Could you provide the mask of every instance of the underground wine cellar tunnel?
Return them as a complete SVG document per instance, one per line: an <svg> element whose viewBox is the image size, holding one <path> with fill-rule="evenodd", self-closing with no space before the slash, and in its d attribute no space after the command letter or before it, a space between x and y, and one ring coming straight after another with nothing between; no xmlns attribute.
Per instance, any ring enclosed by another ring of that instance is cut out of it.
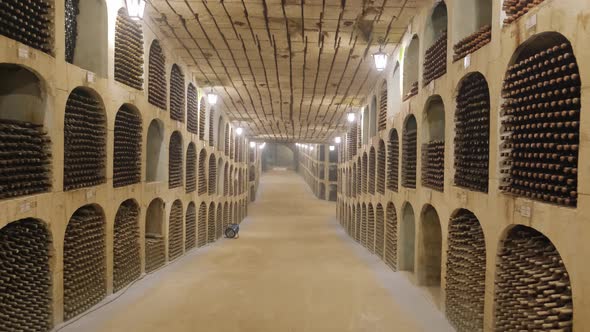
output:
<svg viewBox="0 0 590 332"><path fill-rule="evenodd" d="M0 331L192 331L194 326L213 331L498 331L590 331L590 271L584 259L590 254L590 200L590 121L582 113L588 105L590 2L577 0L532 0L284 1L0 0ZM238 239L225 239L225 230L233 223L241 226Z"/></svg>

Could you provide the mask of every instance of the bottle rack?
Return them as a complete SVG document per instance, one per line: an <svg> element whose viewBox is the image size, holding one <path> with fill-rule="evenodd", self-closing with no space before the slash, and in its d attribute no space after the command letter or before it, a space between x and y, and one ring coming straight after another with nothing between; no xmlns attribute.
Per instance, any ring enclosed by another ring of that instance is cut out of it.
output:
<svg viewBox="0 0 590 332"><path fill-rule="evenodd" d="M207 244L207 207L205 203L203 202L200 206L199 210L198 219L198 225L197 229L198 233L197 243L198 247L201 247Z"/></svg>
<svg viewBox="0 0 590 332"><path fill-rule="evenodd" d="M0 4L0 34L46 53L50 53L52 49L52 35L53 17L51 13L53 9L53 5L46 0L33 0L27 1L7 0Z"/></svg>
<svg viewBox="0 0 590 332"><path fill-rule="evenodd" d="M571 332L573 327L573 311L571 287L569 277L562 260L552 243L545 236L530 228L519 225L510 231L499 254L498 270L495 282L496 289L495 300L495 325L497 331L515 331L522 330Z"/></svg>
<svg viewBox="0 0 590 332"><path fill-rule="evenodd" d="M382 205L378 204L375 210L375 250L375 254L381 258L385 257L384 256L385 247L385 232L384 213Z"/></svg>
<svg viewBox="0 0 590 332"><path fill-rule="evenodd" d="M105 161L106 157L105 146L105 139L106 135L104 109L96 98L81 88L76 88L70 95L66 104L64 127L64 191L77 189L99 185L105 182Z"/></svg>
<svg viewBox="0 0 590 332"><path fill-rule="evenodd" d="M352 156L356 155L357 151L356 143L357 139L357 129L355 125L351 126L347 135L347 143L348 147L347 149L349 154L348 155L348 160L352 160Z"/></svg>
<svg viewBox="0 0 590 332"><path fill-rule="evenodd" d="M356 168L357 170L356 179L355 184L356 182L356 196L360 196L362 193L362 185L361 185L363 181L362 178L363 178L362 174L362 170L363 170L361 166L362 164L360 156L359 158L357 158Z"/></svg>
<svg viewBox="0 0 590 332"><path fill-rule="evenodd" d="M185 104L184 75L178 66L174 64L171 69L170 90L170 118L175 121L184 122Z"/></svg>
<svg viewBox="0 0 590 332"><path fill-rule="evenodd" d="M462 59L469 54L473 53L490 42L492 33L490 25L486 25L481 27L478 31L471 35L459 41L454 47L454 54L453 61L455 62Z"/></svg>
<svg viewBox="0 0 590 332"><path fill-rule="evenodd" d="M402 165L402 186L409 188L416 188L416 172L417 150L417 129L404 129L404 137L402 143L402 156L403 160Z"/></svg>
<svg viewBox="0 0 590 332"><path fill-rule="evenodd" d="M65 0L65 58L68 63L73 63L76 46L78 32L77 25L77 17L79 14L79 0Z"/></svg>
<svg viewBox="0 0 590 332"><path fill-rule="evenodd" d="M106 269L105 222L102 212L92 206L87 205L80 208L73 214L66 229L64 241L63 275L64 299L64 319L68 320L82 313L102 300L107 295L106 284Z"/></svg>
<svg viewBox="0 0 590 332"><path fill-rule="evenodd" d="M189 84L187 90L187 131L193 134L198 134L199 127L198 110L198 95L196 87L192 84Z"/></svg>
<svg viewBox="0 0 590 332"><path fill-rule="evenodd" d="M198 194L199 196L203 195L207 193L207 181L205 165L206 165L207 156L205 150L201 150L199 154L198 169Z"/></svg>
<svg viewBox="0 0 590 332"><path fill-rule="evenodd" d="M447 252L446 299L446 314L449 320L458 332L483 331L483 325L486 264L486 250L483 230L474 214L463 209L456 217L451 218L449 229L449 242Z"/></svg>
<svg viewBox="0 0 590 332"><path fill-rule="evenodd" d="M387 125L387 108L388 98L387 83L386 81L382 83L382 84L380 92L379 104L378 127L378 131L381 131L386 129Z"/></svg>
<svg viewBox="0 0 590 332"><path fill-rule="evenodd" d="M211 196L215 195L217 191L217 167L216 160L214 155L209 156L209 169L208 190L208 194Z"/></svg>
<svg viewBox="0 0 590 332"><path fill-rule="evenodd" d="M444 191L444 141L431 141L433 142L422 144L422 164L421 168L422 172L422 185L441 192Z"/></svg>
<svg viewBox="0 0 590 332"><path fill-rule="evenodd" d="M418 81L411 83L410 89L403 98L403 101L406 101L412 97L418 94L419 90L418 83Z"/></svg>
<svg viewBox="0 0 590 332"><path fill-rule="evenodd" d="M180 200L176 200L172 205L170 214L169 223L169 239L168 252L169 260L171 261L179 257L183 254L183 209L182 204Z"/></svg>
<svg viewBox="0 0 590 332"><path fill-rule="evenodd" d="M194 202L190 202L187 209L185 219L185 227L186 231L185 240L185 251L188 251L196 246L196 230L197 226L196 219L196 210Z"/></svg>
<svg viewBox="0 0 590 332"><path fill-rule="evenodd" d="M372 204L368 204L367 210L366 235L366 248L371 252L375 252L375 218L374 209Z"/></svg>
<svg viewBox="0 0 590 332"><path fill-rule="evenodd" d="M215 222L215 204L211 203L209 207L208 213L207 226L207 243L210 243L215 242L216 237Z"/></svg>
<svg viewBox="0 0 590 332"><path fill-rule="evenodd" d="M395 271L397 268L397 241L398 237L397 226L397 215L392 202L387 207L386 214L386 218L385 231L386 229L385 238L386 243L385 246L385 251L384 260L387 265Z"/></svg>
<svg viewBox="0 0 590 332"><path fill-rule="evenodd" d="M557 43L551 47L540 50L531 50L531 54L521 56L513 66L509 67L504 84L503 95L505 99L502 109L501 141L504 149L501 154L503 182L499 189L513 194L565 206L577 206L577 184L580 112L581 106L580 98L581 88L577 64L570 43Z"/></svg>
<svg viewBox="0 0 590 332"><path fill-rule="evenodd" d="M115 219L114 230L113 257L113 291L116 292L122 289L138 278L141 274L140 244L139 215L139 206L131 200L122 203L117 212Z"/></svg>
<svg viewBox="0 0 590 332"><path fill-rule="evenodd" d="M159 42L155 39L150 46L149 56L148 79L148 102L153 105L165 111L167 100L165 65L165 57Z"/></svg>
<svg viewBox="0 0 590 332"><path fill-rule="evenodd" d="M367 179L369 170L368 169L368 160L367 155L365 152L362 157L361 176L361 192L363 193L367 193L367 184L368 186Z"/></svg>
<svg viewBox="0 0 590 332"><path fill-rule="evenodd" d="M386 156L385 143L381 140L379 144L379 148L377 154L377 192L381 194L385 194L386 178L385 176L386 172Z"/></svg>
<svg viewBox="0 0 590 332"><path fill-rule="evenodd" d="M209 121L209 128L208 143L211 147L215 146L214 134L214 130L210 130L215 127L214 126L215 110L213 109L210 110Z"/></svg>
<svg viewBox="0 0 590 332"><path fill-rule="evenodd" d="M146 273L152 272L165 264L166 257L165 252L165 246L164 237L160 234L150 233L146 233L145 240L145 257L146 263L145 269Z"/></svg>
<svg viewBox="0 0 590 332"><path fill-rule="evenodd" d="M527 13L533 8L541 3L545 0L505 0L503 4L503 9L505 12L507 17L504 20L504 24L505 26L509 25L514 22Z"/></svg>
<svg viewBox="0 0 590 332"><path fill-rule="evenodd" d="M120 187L141 182L141 156L142 134L142 126L141 119L137 113L129 107L124 105L117 113L115 121L114 134L114 153L113 184L114 187Z"/></svg>
<svg viewBox="0 0 590 332"><path fill-rule="evenodd" d="M229 207L227 202L226 201L223 211L223 219L222 226L219 233L221 233L221 235L218 237L222 237L223 235L224 230L225 230L230 222L231 216L231 207Z"/></svg>
<svg viewBox="0 0 590 332"><path fill-rule="evenodd" d="M201 100L199 106L199 140L204 141L205 139L205 134L206 114L206 106L204 98L201 98Z"/></svg>
<svg viewBox="0 0 590 332"><path fill-rule="evenodd" d="M125 8L121 8L118 13L116 24L115 33L114 73L115 80L137 90L142 90L143 82L143 35L141 25L129 17Z"/></svg>
<svg viewBox="0 0 590 332"><path fill-rule="evenodd" d="M223 221L223 210L220 204L217 208L217 213L215 221L215 238L217 239L221 238L221 237L223 233L222 227Z"/></svg>
<svg viewBox="0 0 590 332"><path fill-rule="evenodd" d="M186 182L185 187L186 193L191 193L195 191L197 186L196 181L196 151L194 143L191 142L188 147L186 157Z"/></svg>
<svg viewBox="0 0 590 332"><path fill-rule="evenodd" d="M229 125L226 125L225 127L224 140L224 152L225 156L229 156L230 144L230 135L229 131L230 131Z"/></svg>
<svg viewBox="0 0 590 332"><path fill-rule="evenodd" d="M175 131L172 135L170 139L169 154L169 189L181 187L183 183L183 172L182 168L183 159L183 155L182 138L179 132Z"/></svg>
<svg viewBox="0 0 590 332"><path fill-rule="evenodd" d="M390 136L388 144L388 158L387 181L387 189L398 193L399 179L399 141L397 131L393 130Z"/></svg>
<svg viewBox="0 0 590 332"><path fill-rule="evenodd" d="M481 74L472 74L465 78L460 86L457 97L457 108L455 114L455 120L456 132L454 144L455 150L455 159L454 164L455 170L454 181L455 185L471 190L488 193L489 136L489 127L490 97L487 82Z"/></svg>
<svg viewBox="0 0 590 332"><path fill-rule="evenodd" d="M43 125L36 125L32 123L0 119L0 150L3 152L0 155L0 172L3 174L0 177L0 199L29 195L37 193L46 192L51 188L50 175L50 160L51 156L49 147L50 143L49 138L43 129Z"/></svg>
<svg viewBox="0 0 590 332"><path fill-rule="evenodd" d="M376 161L376 157L375 150L373 147L370 151L369 155L369 159L368 180L368 193L371 194L375 194L375 184L376 178L375 173Z"/></svg>
<svg viewBox="0 0 590 332"><path fill-rule="evenodd" d="M423 83L425 86L432 81L446 74L447 68L447 39L448 37L447 30L443 30L441 34L425 52L424 64Z"/></svg>
<svg viewBox="0 0 590 332"><path fill-rule="evenodd" d="M29 218L11 222L0 230L0 293L2 297L0 304L0 319L4 331L49 331L52 325L51 298L51 275L49 267L51 238L45 225L34 219Z"/></svg>

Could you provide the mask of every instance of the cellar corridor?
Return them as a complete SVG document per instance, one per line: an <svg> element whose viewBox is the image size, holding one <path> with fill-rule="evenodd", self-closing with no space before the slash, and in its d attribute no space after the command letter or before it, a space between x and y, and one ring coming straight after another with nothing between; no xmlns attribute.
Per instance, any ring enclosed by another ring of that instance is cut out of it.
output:
<svg viewBox="0 0 590 332"><path fill-rule="evenodd" d="M61 331L193 331L197 328L213 332L226 331L246 332L283 331L391 331L393 326L398 331L452 331L444 317L421 290L411 285L403 274L394 272L345 235L334 216L335 204L315 198L301 176L291 171L271 171L262 175L257 200L250 206L249 217L243 222L239 240L226 239L197 251L193 251L160 270L137 282L124 292L106 300L111 302L64 327Z"/></svg>

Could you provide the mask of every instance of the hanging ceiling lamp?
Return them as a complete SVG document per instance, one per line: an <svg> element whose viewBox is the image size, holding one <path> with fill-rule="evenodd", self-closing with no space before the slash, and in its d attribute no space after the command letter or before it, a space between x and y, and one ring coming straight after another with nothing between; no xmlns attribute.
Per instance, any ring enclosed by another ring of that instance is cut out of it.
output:
<svg viewBox="0 0 590 332"><path fill-rule="evenodd" d="M335 151L335 146L331 145L329 147L329 151Z"/></svg>
<svg viewBox="0 0 590 332"><path fill-rule="evenodd" d="M236 129L236 133L238 136L242 134L243 132L243 128L239 127Z"/></svg>
<svg viewBox="0 0 590 332"><path fill-rule="evenodd" d="M126 0L126 4L129 17L134 20L139 20L143 19L144 15L144 12L146 4L145 0Z"/></svg>
<svg viewBox="0 0 590 332"><path fill-rule="evenodd" d="M256 143L254 142L250 142L249 144L250 148L255 148L256 147Z"/></svg>
<svg viewBox="0 0 590 332"><path fill-rule="evenodd" d="M373 55L374 60L376 69L380 72L384 70L386 68L388 60L388 55L380 50L380 51L374 54Z"/></svg>
<svg viewBox="0 0 590 332"><path fill-rule="evenodd" d="M218 99L218 95L213 92L213 90L212 90L207 94L207 98L210 105L215 105L217 103Z"/></svg>
<svg viewBox="0 0 590 332"><path fill-rule="evenodd" d="M348 122L353 123L355 121L356 117L355 113L351 112L350 112L347 114L347 118Z"/></svg>
<svg viewBox="0 0 590 332"><path fill-rule="evenodd" d="M340 144L342 140L340 136L334 138L334 142L337 144Z"/></svg>

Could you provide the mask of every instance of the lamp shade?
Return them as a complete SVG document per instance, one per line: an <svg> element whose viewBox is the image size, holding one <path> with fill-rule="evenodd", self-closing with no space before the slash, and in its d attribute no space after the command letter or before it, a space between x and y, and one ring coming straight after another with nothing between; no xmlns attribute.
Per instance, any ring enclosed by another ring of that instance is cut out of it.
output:
<svg viewBox="0 0 590 332"><path fill-rule="evenodd" d="M340 136L334 138L334 142L337 144L340 144L342 140Z"/></svg>
<svg viewBox="0 0 590 332"><path fill-rule="evenodd" d="M210 92L212 93L208 93L207 97L210 105L214 105L216 104L218 100L218 96L214 93Z"/></svg>
<svg viewBox="0 0 590 332"><path fill-rule="evenodd" d="M243 132L243 128L239 127L236 129L236 134L239 135L241 135Z"/></svg>
<svg viewBox="0 0 590 332"><path fill-rule="evenodd" d="M143 19L144 13L145 8L146 4L145 0L126 0L127 9L129 17L135 20L139 20Z"/></svg>
<svg viewBox="0 0 590 332"><path fill-rule="evenodd" d="M375 62L375 66L377 70L378 71L382 71L386 68L388 60L388 55L385 53L380 51L374 54L373 55L374 60Z"/></svg>
<svg viewBox="0 0 590 332"><path fill-rule="evenodd" d="M355 113L350 112L350 113L347 114L347 118L348 122L352 122L351 123L355 121L356 117Z"/></svg>

